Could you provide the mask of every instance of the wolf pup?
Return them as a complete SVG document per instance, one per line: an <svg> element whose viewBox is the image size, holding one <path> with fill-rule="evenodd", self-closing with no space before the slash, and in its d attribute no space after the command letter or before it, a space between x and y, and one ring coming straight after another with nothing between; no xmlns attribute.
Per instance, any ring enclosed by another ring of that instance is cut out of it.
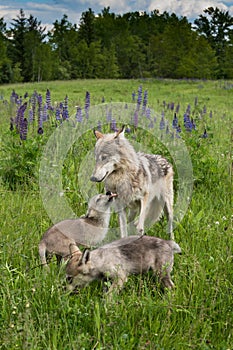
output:
<svg viewBox="0 0 233 350"><path fill-rule="evenodd" d="M70 252L72 255L66 266L66 275L69 282L68 289L71 291L78 287L84 287L94 280L100 280L108 278L113 281L108 293L111 293L116 287L119 291L126 281L128 276L132 274L141 274L146 273L151 269L159 278L162 284L166 288L173 288L174 286L170 276L173 267L174 253L182 253L179 245L172 240L165 240L156 237L142 235L144 236L131 236L117 240L91 251L87 250L81 254L75 254L78 248L74 245L70 244Z"/></svg>
<svg viewBox="0 0 233 350"><path fill-rule="evenodd" d="M39 244L39 253L42 264L46 266L48 262L46 258L49 254L50 257L55 254L59 263L62 258L68 258L70 251L68 246L72 243L79 245L89 246L94 246L102 241L105 237L107 233L111 214L110 207L116 194L110 193L96 195L89 200L86 216L75 219L69 219L59 222L48 229L44 234Z"/></svg>
<svg viewBox="0 0 233 350"><path fill-rule="evenodd" d="M98 182L104 181L106 190L119 194L114 204L119 216L119 222L121 237L127 237L127 228L126 207L130 209L128 218L128 222L134 220L139 211L139 216L136 225L137 230L139 234L144 234L144 222L150 225L159 219L164 209L168 219L168 231L170 239L174 239L173 230L173 170L172 166L166 159L159 155L147 154L140 152L136 152L133 147L124 135L124 127L117 132L112 134L103 134L96 130L94 132L97 139L95 147L95 157L96 163L95 168L91 177L91 181Z"/></svg>

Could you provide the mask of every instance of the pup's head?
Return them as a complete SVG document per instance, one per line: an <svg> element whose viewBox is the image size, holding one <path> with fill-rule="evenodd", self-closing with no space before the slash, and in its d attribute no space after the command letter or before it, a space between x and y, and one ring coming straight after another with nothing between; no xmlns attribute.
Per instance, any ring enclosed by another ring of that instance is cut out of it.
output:
<svg viewBox="0 0 233 350"><path fill-rule="evenodd" d="M88 284L94 279L91 275L91 271L90 252L89 250L85 250L81 255L79 254L73 253L73 248L74 250L73 243L72 245L71 243L70 248L71 257L66 266L66 278L68 285L68 290L72 291L73 290L77 287L83 287Z"/></svg>
<svg viewBox="0 0 233 350"><path fill-rule="evenodd" d="M95 129L94 133L97 140L95 147L95 155L96 165L93 173L90 179L94 182L101 182L105 180L117 167L121 159L119 151L119 144L120 140L124 139L124 133L125 127L123 126L120 130L114 133L110 134L103 134Z"/></svg>
<svg viewBox="0 0 233 350"><path fill-rule="evenodd" d="M89 200L87 213L86 216L90 218L94 218L98 219L98 218L106 213L108 213L110 212L110 208L112 204L114 199L114 198L118 195L109 191L105 194L100 194L96 195Z"/></svg>

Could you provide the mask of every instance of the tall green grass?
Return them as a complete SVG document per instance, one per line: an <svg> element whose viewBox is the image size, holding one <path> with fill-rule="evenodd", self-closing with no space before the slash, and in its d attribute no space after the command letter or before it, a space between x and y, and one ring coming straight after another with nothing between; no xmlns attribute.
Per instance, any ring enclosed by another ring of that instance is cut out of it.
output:
<svg viewBox="0 0 233 350"><path fill-rule="evenodd" d="M110 350L159 349L170 350L174 349L229 350L233 348L232 328L232 306L233 302L232 275L232 150L233 88L229 82L167 81L88 80L84 81L58 82L4 86L0 86L0 92L7 101L13 88L20 94L31 93L35 90L43 94L48 87L51 91L52 101L60 101L68 94L70 109L79 104L83 107L85 92L89 91L91 95L91 104L99 104L104 95L106 102L131 102L131 94L141 84L149 92L149 106L161 114L163 101L180 103L179 119L183 119L183 115L188 103L193 107L194 99L198 96L198 107L195 111L196 117L205 104L207 111L213 110L212 120L207 114L198 120L198 129L193 135L182 133L192 161L194 177L194 187L190 205L182 221L175 229L175 237L182 249L182 255L176 256L172 277L176 287L174 291L163 293L151 274L144 276L132 276L121 293L110 301L104 295L101 284L95 283L73 295L69 295L65 288L64 267L58 268L52 260L50 272L46 274L40 266L37 245L44 231L50 226L51 222L41 200L36 169L34 178L25 186L18 186L12 191L1 181L0 188L0 230L1 234L0 255L1 290L0 349L76 349L80 350L101 349ZM80 161L96 142L91 132L75 144L68 154L63 167L63 180L64 188L69 188L66 193L67 199L77 215L81 215L85 212L87 203L80 193L77 173ZM8 132L10 113L9 109L5 104L1 104L0 135L0 157L2 165L6 156L5 144L10 144L12 135ZM148 230L148 234L160 236L166 239L166 224L164 219ZM146 133L137 129L133 135L139 143L149 143ZM154 152L161 152L169 155L159 142L150 146ZM206 139L199 138L206 126L210 137ZM166 112L166 118L172 120L173 112ZM48 137L53 130L49 127L44 136ZM110 225L116 225L115 216Z"/></svg>

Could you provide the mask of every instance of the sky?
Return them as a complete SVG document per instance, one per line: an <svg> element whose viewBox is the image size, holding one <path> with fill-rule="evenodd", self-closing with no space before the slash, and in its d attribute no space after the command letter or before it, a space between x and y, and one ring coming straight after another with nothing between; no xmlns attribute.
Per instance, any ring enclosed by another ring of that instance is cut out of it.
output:
<svg viewBox="0 0 233 350"><path fill-rule="evenodd" d="M39 22L49 30L53 27L53 23L57 20L60 21L65 13L68 17L68 21L78 25L80 20L81 14L91 8L96 15L105 7L110 7L110 12L114 12L116 14L122 14L127 12L140 11L145 11L148 13L156 9L161 13L165 11L171 14L173 11L178 17L185 16L190 22L197 18L202 14L204 9L210 7L217 7L224 11L229 11L230 16L233 16L233 0L229 1L213 0L141 0L89 0L0 0L0 18L4 17L4 22L9 26L13 19L17 18L20 9L23 9L26 17L33 15Z"/></svg>

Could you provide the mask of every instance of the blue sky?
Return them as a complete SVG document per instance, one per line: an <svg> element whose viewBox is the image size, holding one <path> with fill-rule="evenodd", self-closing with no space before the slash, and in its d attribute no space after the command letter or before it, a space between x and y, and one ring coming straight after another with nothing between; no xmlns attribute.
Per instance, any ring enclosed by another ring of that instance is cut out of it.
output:
<svg viewBox="0 0 233 350"><path fill-rule="evenodd" d="M204 9L211 6L220 8L225 11L228 10L231 16L233 16L233 1L209 0L197 0L193 1L187 0L110 0L94 0L90 1L86 0L1 0L0 5L0 17L4 17L5 23L10 23L12 19L17 17L21 8L25 11L26 18L31 14L39 20L47 29L51 29L52 23L56 20L60 20L66 13L70 22L78 24L82 13L90 8L97 14L100 13L103 8L110 6L110 11L120 14L133 11L145 11L149 13L155 9L158 9L162 14L165 10L170 13L174 12L179 16L186 16L190 21L202 14Z"/></svg>

